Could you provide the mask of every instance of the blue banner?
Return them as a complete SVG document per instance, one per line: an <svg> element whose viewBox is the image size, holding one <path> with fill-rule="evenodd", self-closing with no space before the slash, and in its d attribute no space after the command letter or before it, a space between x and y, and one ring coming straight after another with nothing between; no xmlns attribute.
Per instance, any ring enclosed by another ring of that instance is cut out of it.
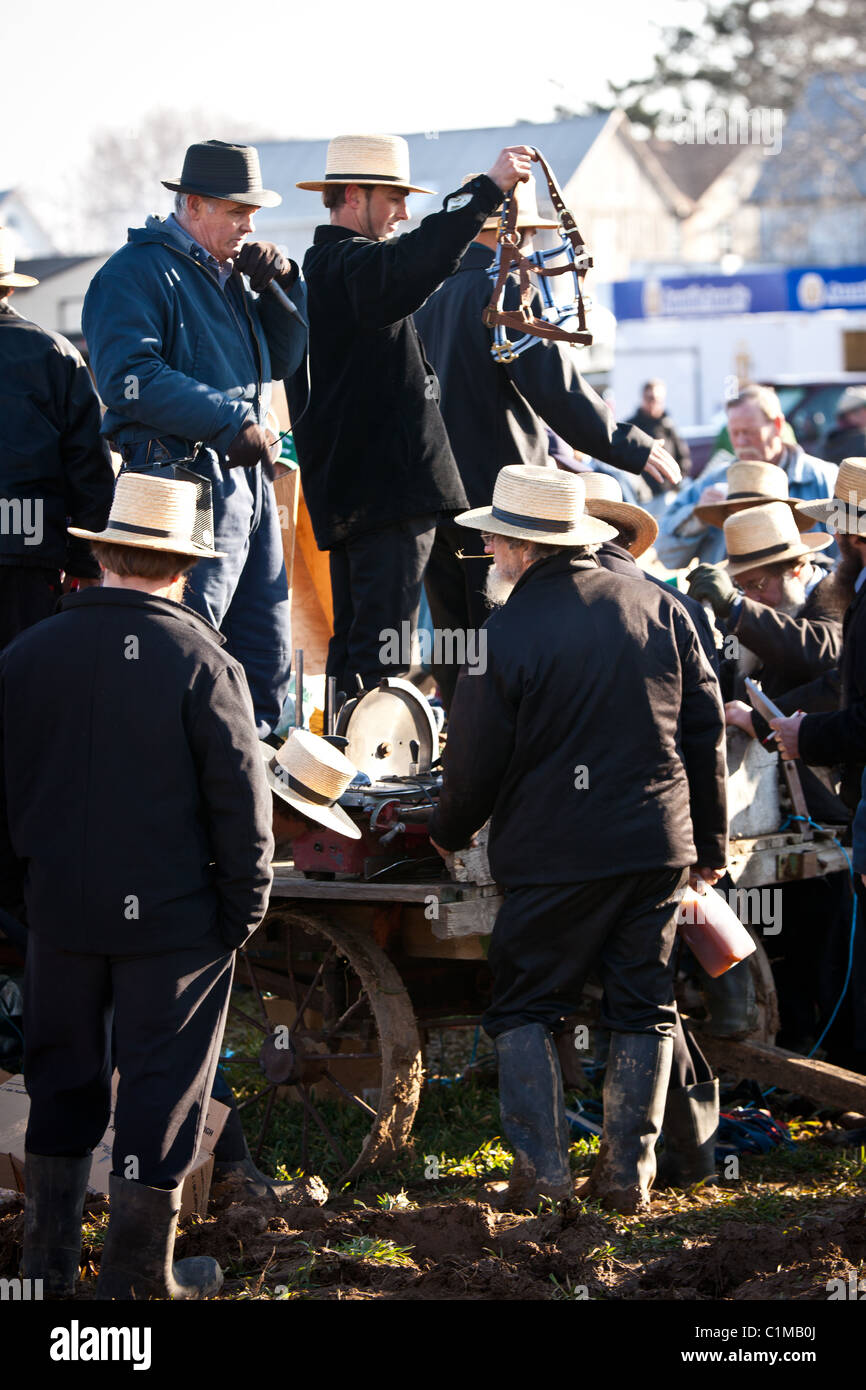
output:
<svg viewBox="0 0 866 1390"><path fill-rule="evenodd" d="M833 268L815 267L791 269L786 272L788 288L789 309L793 311L813 312L825 309L866 309L866 265Z"/></svg>
<svg viewBox="0 0 866 1390"><path fill-rule="evenodd" d="M814 312L826 309L866 309L866 265L833 268L808 267L729 275L696 274L618 282L613 285L614 314L618 320L663 318L712 318L746 314L780 312Z"/></svg>

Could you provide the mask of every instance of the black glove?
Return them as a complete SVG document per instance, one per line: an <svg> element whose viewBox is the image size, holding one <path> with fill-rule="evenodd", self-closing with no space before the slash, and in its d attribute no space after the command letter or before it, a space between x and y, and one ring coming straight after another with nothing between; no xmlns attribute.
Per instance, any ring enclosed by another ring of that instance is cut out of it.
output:
<svg viewBox="0 0 866 1390"><path fill-rule="evenodd" d="M252 290L258 293L263 291L275 278L284 290L288 290L295 282L298 272L297 266L287 257L282 254L274 243L263 242L246 242L242 247L234 263L238 271L248 276Z"/></svg>
<svg viewBox="0 0 866 1390"><path fill-rule="evenodd" d="M253 420L244 425L227 450L225 466L230 469L236 467L253 467L261 460L270 478L270 455L269 451L271 444L266 431Z"/></svg>
<svg viewBox="0 0 866 1390"><path fill-rule="evenodd" d="M687 576L689 595L701 602L709 603L717 617L725 619L738 596L737 591L725 567L708 564L699 564Z"/></svg>

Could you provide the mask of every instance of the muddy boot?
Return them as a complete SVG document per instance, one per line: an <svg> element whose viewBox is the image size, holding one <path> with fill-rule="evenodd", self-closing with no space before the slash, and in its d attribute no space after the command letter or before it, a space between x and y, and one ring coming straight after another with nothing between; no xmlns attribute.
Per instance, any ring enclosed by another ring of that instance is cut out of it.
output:
<svg viewBox="0 0 866 1390"><path fill-rule="evenodd" d="M673 1038L656 1034L636 1034L612 1032L603 1094L604 1116L602 1140L598 1157L589 1179L578 1191L579 1198L597 1198L605 1209L631 1214L649 1209L649 1191L656 1172L655 1149L664 1112L673 1048Z"/></svg>
<svg viewBox="0 0 866 1390"><path fill-rule="evenodd" d="M749 961L743 961L718 977L711 977L699 967L701 987L709 1014L704 1030L709 1036L734 1038L746 1036L758 1026L759 1018L756 991Z"/></svg>
<svg viewBox="0 0 866 1390"><path fill-rule="evenodd" d="M229 1105L229 1113L214 1152L213 1185L231 1180L236 1184L239 1199L272 1199L276 1201L293 1192L293 1183L279 1183L263 1174L256 1166L249 1149L242 1127L240 1116L233 1098L224 1102Z"/></svg>
<svg viewBox="0 0 866 1390"><path fill-rule="evenodd" d="M214 1296L222 1288L223 1274L217 1262L210 1257L187 1258L173 1265L172 1258L181 1199L181 1186L171 1189L152 1188L111 1174L110 1179L110 1218L102 1256L96 1296L101 1299L146 1301L151 1298L202 1299Z"/></svg>
<svg viewBox="0 0 866 1390"><path fill-rule="evenodd" d="M508 1184L503 1191L491 1195L494 1204L505 1210L534 1211L543 1197L556 1201L568 1200L574 1195L568 1155L568 1135L559 1062L550 1032L543 1024L529 1024L505 1032L494 1039L498 1058L500 1108L503 1133L514 1154L514 1162Z"/></svg>
<svg viewBox="0 0 866 1390"><path fill-rule="evenodd" d="M674 1187L684 1188L715 1178L715 1149L719 1118L719 1086L717 1077L709 1081L668 1091L663 1122L664 1148L658 1156L655 1184L658 1188Z"/></svg>
<svg viewBox="0 0 866 1390"><path fill-rule="evenodd" d="M43 1280L43 1295L68 1299L73 1295L78 1281L81 1249L83 1207L92 1161L91 1156L71 1157L44 1156L27 1151L25 1157L25 1215L21 1271L24 1278Z"/></svg>

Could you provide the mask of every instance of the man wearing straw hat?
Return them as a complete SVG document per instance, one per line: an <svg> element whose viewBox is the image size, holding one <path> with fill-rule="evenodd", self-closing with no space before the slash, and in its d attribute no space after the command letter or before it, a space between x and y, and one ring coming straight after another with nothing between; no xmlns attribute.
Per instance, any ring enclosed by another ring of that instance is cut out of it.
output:
<svg viewBox="0 0 866 1390"><path fill-rule="evenodd" d="M492 999L483 1024L497 1045L502 1126L516 1157L505 1204L534 1209L542 1195L561 1201L572 1194L560 1071L551 1035L575 1009L589 969L599 970L605 991L601 1022L613 1033L605 1084L603 1141L590 1192L618 1211L644 1210L655 1171L654 1148L665 1103L676 1017L671 962L677 906L690 872L713 883L724 871L727 846L723 717L716 683L689 618L661 589L601 569L593 550L617 534L613 527L587 514L581 477L528 464L501 470L490 506L464 513L458 522L487 534L495 576L511 592L487 621L487 669L458 679L450 720L444 790L429 833L441 851L462 848L490 817L490 871L506 892L491 943Z"/></svg>
<svg viewBox="0 0 866 1390"><path fill-rule="evenodd" d="M680 481L679 467L662 443L630 424L617 424L608 407L580 375L578 354L570 345L536 338L510 362L493 360L491 332L482 317L491 295L490 269L497 248L499 217L488 217L464 255L456 274L446 280L414 316L427 354L441 385L440 407L470 508L488 502L499 469L506 464L548 463L548 425L573 448L636 475L643 470L667 488ZM438 529L425 579L433 623L439 630L480 629L490 611L483 598L486 566L479 538L461 534L451 521L444 521ZM540 215L534 177L516 187L517 227L521 242L539 230L559 229L558 221ZM446 709L453 696L459 667L454 664L433 667ZM520 289L515 276L506 286L504 309L517 308ZM535 312L542 313L539 295Z"/></svg>
<svg viewBox="0 0 866 1390"><path fill-rule="evenodd" d="M244 665L262 738L278 723L288 686L291 655L290 608L278 513L271 480L267 419L272 379L279 380L296 369L306 345L305 291L296 266L269 243L249 240L256 211L280 203L279 193L263 188L256 148L210 140L189 146L181 174L162 182L175 193L175 212L165 220L151 216L96 274L85 299L82 321L100 393L107 407L102 431L115 442L127 468L150 469L193 455L197 443L205 444L192 467L211 484L215 546L223 555L201 561L189 583L186 602L225 634L228 650Z"/></svg>
<svg viewBox="0 0 866 1390"><path fill-rule="evenodd" d="M234 956L264 915L271 881L271 801L244 672L211 625L182 603L186 571L219 553L193 541L197 489L190 483L127 472L120 475L107 526L98 533L74 527L74 534L89 540L104 572L103 586L65 597L59 614L25 632L0 658L0 873L4 907L25 904L29 933L25 980L25 1076L31 1104L26 1141L25 1273L59 1296L73 1293L78 1276L82 1208L92 1156L109 1119L112 1017L118 1084L110 1197L111 1217L101 1262L99 1296L107 1298L202 1298L218 1291L222 1275L213 1260L171 1261L182 1184L199 1147L228 1006Z"/></svg>
<svg viewBox="0 0 866 1390"><path fill-rule="evenodd" d="M77 579L80 588L97 583L99 571L85 543L67 536L67 519L83 526L104 526L115 484L108 446L100 437L101 409L87 368L77 349L58 333L49 333L17 312L10 303L13 291L38 285L36 278L16 272L12 233L0 226L0 364L3 408L0 423L0 650L21 631L54 612L61 592Z"/></svg>
<svg viewBox="0 0 866 1390"><path fill-rule="evenodd" d="M411 192L430 193L411 181L408 144L398 136L339 136L329 143L325 177L299 183L297 187L321 193L331 221L318 227L303 266L309 294L310 336L309 380L300 372L288 388L305 497L319 548L329 550L335 631L329 647L327 671L346 692L355 692L357 675L366 686L395 671L382 658L385 634L414 622L439 517L465 508L467 501L439 410L437 379L426 358L411 316L439 284L456 270L463 252L508 190L529 175L531 150L523 145L502 150L490 171L445 198L443 210L429 214L413 232L391 239L400 222L408 218L404 199Z"/></svg>
<svg viewBox="0 0 866 1390"><path fill-rule="evenodd" d="M788 494L792 500L808 501L831 496L836 474L836 466L805 453L801 446L786 441L787 424L776 392L771 388L755 384L743 386L737 396L726 402L728 429L737 460L764 463L780 469L787 477ZM730 460L727 456L684 487L661 519L656 551L663 563L672 569L685 567L696 557L707 563L717 563L724 559L724 543L718 523L708 523L698 510L727 500L727 470Z"/></svg>

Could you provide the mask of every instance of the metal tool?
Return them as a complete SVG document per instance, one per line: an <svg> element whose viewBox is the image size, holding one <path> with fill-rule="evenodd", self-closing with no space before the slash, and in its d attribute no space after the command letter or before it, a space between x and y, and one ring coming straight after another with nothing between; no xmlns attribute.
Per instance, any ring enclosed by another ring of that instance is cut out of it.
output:
<svg viewBox="0 0 866 1390"><path fill-rule="evenodd" d="M801 781L795 760L787 757L784 751L779 748L782 769L795 815L802 819L802 835L805 840L814 838ZM758 684L749 678L745 678L745 686L752 706L767 721L785 718L784 713L764 693Z"/></svg>

